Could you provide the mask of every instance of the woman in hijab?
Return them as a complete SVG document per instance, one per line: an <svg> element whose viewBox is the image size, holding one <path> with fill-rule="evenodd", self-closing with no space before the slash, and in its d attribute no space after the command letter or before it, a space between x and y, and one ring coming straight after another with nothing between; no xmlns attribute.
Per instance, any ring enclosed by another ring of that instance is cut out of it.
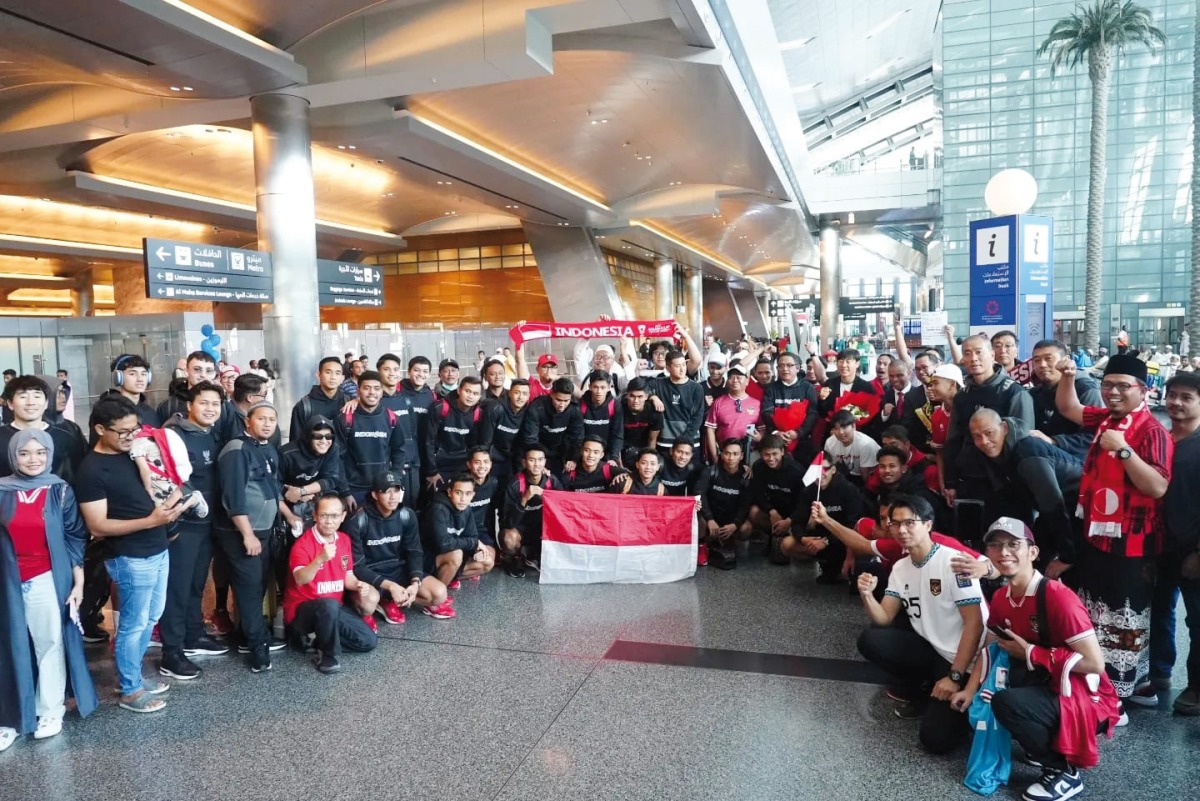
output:
<svg viewBox="0 0 1200 801"><path fill-rule="evenodd" d="M35 739L45 739L61 733L67 691L74 696L80 716L88 716L99 703L87 666L77 614L83 591L83 552L88 536L78 511L74 493L62 479L50 472L54 443L44 430L19 430L9 443L8 456L15 474L0 480L0 645L0 752L9 747L22 734L33 733Z"/></svg>

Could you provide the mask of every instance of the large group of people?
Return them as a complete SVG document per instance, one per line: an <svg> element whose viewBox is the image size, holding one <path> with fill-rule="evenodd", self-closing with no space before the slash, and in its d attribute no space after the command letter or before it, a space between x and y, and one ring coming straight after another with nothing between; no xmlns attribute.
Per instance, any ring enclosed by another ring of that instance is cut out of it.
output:
<svg viewBox="0 0 1200 801"><path fill-rule="evenodd" d="M1095 765L1096 737L1126 722L1128 706L1155 706L1175 666L1174 607L1182 593L1192 627L1200 624L1200 492L1200 374L1177 372L1163 388L1170 430L1147 409L1148 366L1130 353L1106 357L1098 382L1059 341L1037 341L1022 362L1015 333L948 338L949 349L908 350L897 321L894 350L867 357L855 347L800 357L785 343L696 341L682 328L676 340L576 345L572 378L551 352L539 355L531 371L522 346L479 355L473 375L454 360L384 354L369 365L349 354L321 359L312 389L289 410L271 404L269 376L225 370L203 350L188 354L162 403L149 404L150 364L128 353L112 363L113 387L92 406L86 432L55 410L48 385L35 376L7 376L4 397L10 420L0 427L0 638L0 693L18 702L0 706L0 751L28 732L40 740L60 732L67 698L85 717L98 705L83 648L112 638L120 707L145 714L166 707L170 683L200 678L202 658L239 652L253 673L272 669L271 653L289 647L311 653L317 671L338 672L344 652L374 649L380 624L400 625L413 610L440 621L455 618L454 590L498 568L515 579L540 570L544 491L698 497L699 564L730 571L760 542L771 563L813 560L819 582L861 596L869 627L858 637L859 652L889 673L898 716L922 718L920 741L930 752L945 753L971 740L967 712L982 698L1044 774L1023 796L1033 801L1069 798L1082 788L1080 769ZM1200 715L1199 653L1187 655L1188 687L1174 703L1179 714ZM1068 702L1064 675L1085 681L1086 690ZM145 677L142 660L157 647L157 676ZM210 581L217 606L201 608Z"/></svg>

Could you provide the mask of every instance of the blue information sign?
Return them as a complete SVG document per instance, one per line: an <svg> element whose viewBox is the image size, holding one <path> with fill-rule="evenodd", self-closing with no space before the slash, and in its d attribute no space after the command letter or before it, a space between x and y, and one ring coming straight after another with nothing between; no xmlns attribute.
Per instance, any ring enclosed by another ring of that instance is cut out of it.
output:
<svg viewBox="0 0 1200 801"><path fill-rule="evenodd" d="M1014 215L970 222L970 332L992 334L1005 328L1018 333L1020 358L1027 360L1036 341L1047 338L1052 329L1053 297L1053 222L1051 218L1031 215Z"/></svg>

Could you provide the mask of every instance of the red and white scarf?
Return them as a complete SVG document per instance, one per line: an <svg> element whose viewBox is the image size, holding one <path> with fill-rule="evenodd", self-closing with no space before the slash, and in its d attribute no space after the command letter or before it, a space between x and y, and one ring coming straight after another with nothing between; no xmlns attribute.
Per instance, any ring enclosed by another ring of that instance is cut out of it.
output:
<svg viewBox="0 0 1200 801"><path fill-rule="evenodd" d="M1120 419L1105 417L1098 426L1091 446L1095 454L1089 470L1086 465L1081 481L1076 516L1088 521L1086 537L1118 538L1122 536L1122 524L1126 515L1126 471L1116 452L1100 450L1099 440L1105 431L1116 430L1123 434L1127 443L1135 442L1153 418L1144 402Z"/></svg>

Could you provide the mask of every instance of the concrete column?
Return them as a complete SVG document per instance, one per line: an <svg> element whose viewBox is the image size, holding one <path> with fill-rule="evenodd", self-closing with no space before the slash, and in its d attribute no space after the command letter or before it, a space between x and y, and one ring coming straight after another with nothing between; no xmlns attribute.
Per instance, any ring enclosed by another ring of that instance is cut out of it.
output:
<svg viewBox="0 0 1200 801"><path fill-rule="evenodd" d="M820 257L820 298L821 314L820 333L821 339L820 348L822 352L836 339L842 281L840 257L840 223L836 220L821 229L819 237Z"/></svg>
<svg viewBox="0 0 1200 801"><path fill-rule="evenodd" d="M673 319L675 315L674 290L674 278L675 262L669 259L655 259L655 287L656 315L657 319Z"/></svg>
<svg viewBox="0 0 1200 801"><path fill-rule="evenodd" d="M93 272L90 268L79 273L77 277L77 284L71 290L71 307L72 317L80 318L87 317L93 317L95 304L93 283L94 279Z"/></svg>
<svg viewBox="0 0 1200 801"><path fill-rule="evenodd" d="M701 271L692 269L688 272L687 281L687 305L688 311L687 326L690 333L697 343L702 342L704 334L703 327L703 279Z"/></svg>
<svg viewBox="0 0 1200 801"><path fill-rule="evenodd" d="M264 307L263 325L266 356L278 365L275 397L282 428L286 426L293 404L309 390L317 363L321 357L315 236L315 217L308 100L295 95L276 93L251 97L259 249L272 252L274 303Z"/></svg>

